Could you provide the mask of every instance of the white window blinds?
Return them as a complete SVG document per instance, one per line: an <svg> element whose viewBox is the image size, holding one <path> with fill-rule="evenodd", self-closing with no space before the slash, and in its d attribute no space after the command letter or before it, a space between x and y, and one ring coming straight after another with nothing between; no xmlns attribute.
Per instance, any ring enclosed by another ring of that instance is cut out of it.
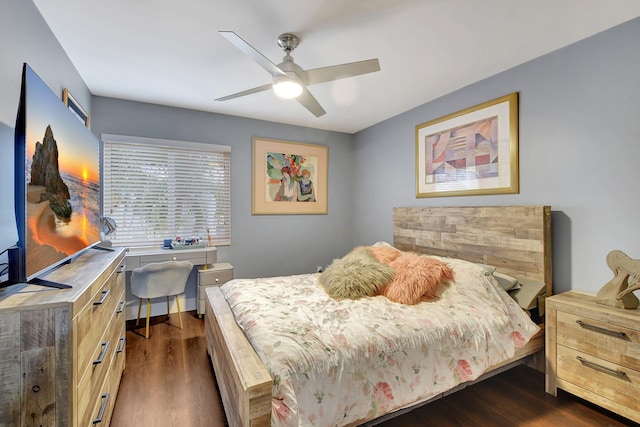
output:
<svg viewBox="0 0 640 427"><path fill-rule="evenodd" d="M209 235L214 245L230 245L230 147L217 145L103 134L103 215L113 218L117 225L116 231L108 236L115 246L158 246L166 239L199 237L205 241Z"/></svg>

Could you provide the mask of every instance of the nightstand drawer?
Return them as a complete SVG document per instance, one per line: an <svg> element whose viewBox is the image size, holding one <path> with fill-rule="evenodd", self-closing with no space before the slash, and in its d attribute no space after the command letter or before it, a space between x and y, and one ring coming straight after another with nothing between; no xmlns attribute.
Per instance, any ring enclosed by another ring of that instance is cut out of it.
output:
<svg viewBox="0 0 640 427"><path fill-rule="evenodd" d="M233 265L226 263L216 263L210 268L198 270L198 287L205 287L213 285L221 285L233 279Z"/></svg>
<svg viewBox="0 0 640 427"><path fill-rule="evenodd" d="M545 390L550 394L557 395L557 390L562 389L630 419L640 423L640 310L619 308L597 303L595 295L578 291L570 291L547 298L545 330L546 374Z"/></svg>
<svg viewBox="0 0 640 427"><path fill-rule="evenodd" d="M640 372L619 365L576 350L559 345L557 349L557 377L559 381L566 381L603 398L635 410L638 402L637 397L640 393Z"/></svg>
<svg viewBox="0 0 640 427"><path fill-rule="evenodd" d="M635 370L640 371L640 332L611 323L606 323L586 316L557 311L557 343L576 350Z"/></svg>
<svg viewBox="0 0 640 427"><path fill-rule="evenodd" d="M229 263L215 263L210 268L198 270L197 306L197 313L201 318L205 311L205 294L204 290L208 287L213 286L219 286L233 279L233 266Z"/></svg>

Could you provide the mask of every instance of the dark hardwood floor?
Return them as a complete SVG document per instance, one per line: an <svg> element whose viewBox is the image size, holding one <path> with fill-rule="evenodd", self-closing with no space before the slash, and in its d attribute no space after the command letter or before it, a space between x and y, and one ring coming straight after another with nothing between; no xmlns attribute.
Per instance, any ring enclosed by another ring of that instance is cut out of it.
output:
<svg viewBox="0 0 640 427"><path fill-rule="evenodd" d="M152 319L150 338L145 341L143 326L136 331L131 321L127 326L127 360L111 423L111 427L128 427L141 425L157 427L216 427L226 425L223 411L213 373L206 352L203 320L196 318L194 312L183 313L184 330L179 330L177 314L172 314L168 325L166 315ZM379 424L383 427L420 427L429 426L446 427L459 426L463 427L564 426L578 427L585 426L639 426L634 423L561 391L557 398L544 393L544 374L527 367L520 366L464 389L454 394Z"/></svg>
<svg viewBox="0 0 640 427"><path fill-rule="evenodd" d="M144 322L141 318L140 327L135 330L135 321L127 323L126 365L121 382L111 422L111 427L131 427L135 426L166 427L224 426L224 415L213 373L207 354L204 332L204 321L195 317L195 312L182 313L184 329L180 330L177 314L171 314L169 324L166 316L159 316L151 319L150 335L148 340L144 338Z"/></svg>

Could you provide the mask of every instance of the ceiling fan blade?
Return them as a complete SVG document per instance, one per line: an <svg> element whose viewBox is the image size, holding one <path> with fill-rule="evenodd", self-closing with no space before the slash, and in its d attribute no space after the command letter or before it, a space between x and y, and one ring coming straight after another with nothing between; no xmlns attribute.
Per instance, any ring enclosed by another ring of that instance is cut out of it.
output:
<svg viewBox="0 0 640 427"><path fill-rule="evenodd" d="M267 90L272 89L273 85L271 83L269 84L268 84L257 87L240 92L230 95L215 99L215 101L224 101L244 96L256 93Z"/></svg>
<svg viewBox="0 0 640 427"><path fill-rule="evenodd" d="M223 36L237 48L252 59L268 72L273 75L286 75L286 73L280 69L277 65L272 62L235 33L232 31L219 31L219 34Z"/></svg>
<svg viewBox="0 0 640 427"><path fill-rule="evenodd" d="M302 93L296 99L297 101L313 114L317 117L323 116L326 112L311 93L305 87Z"/></svg>
<svg viewBox="0 0 640 427"><path fill-rule="evenodd" d="M373 72L380 71L380 67L378 59L372 59L338 65L306 70L309 85L321 83Z"/></svg>

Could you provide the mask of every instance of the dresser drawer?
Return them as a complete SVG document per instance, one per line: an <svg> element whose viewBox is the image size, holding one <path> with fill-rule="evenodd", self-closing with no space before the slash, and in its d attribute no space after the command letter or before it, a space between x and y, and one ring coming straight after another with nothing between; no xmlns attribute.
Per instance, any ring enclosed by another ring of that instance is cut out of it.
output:
<svg viewBox="0 0 640 427"><path fill-rule="evenodd" d="M77 343L78 353L77 374L79 378L91 362L91 358L111 318L115 311L119 309L121 298L121 286L118 281L118 274L114 272L86 306L79 314L75 320L77 331Z"/></svg>
<svg viewBox="0 0 640 427"><path fill-rule="evenodd" d="M104 333L99 341L100 342L93 354L89 365L83 374L79 382L77 392L78 398L79 418L85 422L90 414L86 410L95 406L96 402L101 399L101 395L105 389L105 382L108 382L109 370L118 354L122 349L122 341L124 325L117 320L122 318L118 313L113 313Z"/></svg>
<svg viewBox="0 0 640 427"><path fill-rule="evenodd" d="M576 350L559 345L557 349L557 376L559 380L568 382L600 396L600 397L636 410L637 398L640 393L640 372Z"/></svg>
<svg viewBox="0 0 640 427"><path fill-rule="evenodd" d="M562 345L607 361L616 364L640 371L640 332L611 323L606 323L585 315L580 315L564 312L557 312L557 345Z"/></svg>
<svg viewBox="0 0 640 427"><path fill-rule="evenodd" d="M125 341L126 330L124 324L123 324L119 334L118 344L112 365L108 375L107 381L109 382L109 388L114 392L118 390L125 365L126 355L126 339ZM109 404L109 415L107 419L107 424L103 425L109 425L111 417L115 404L115 392L114 397Z"/></svg>
<svg viewBox="0 0 640 427"><path fill-rule="evenodd" d="M92 399L89 409L85 411L79 419L79 426L87 427L96 426L108 426L109 424L111 412L115 402L117 389L112 388L112 383L106 380L96 398Z"/></svg>
<svg viewBox="0 0 640 427"><path fill-rule="evenodd" d="M109 391L109 396L101 422L95 425L100 426L109 426L115 405L116 399L116 393L119 387L120 382L125 363L126 346L125 337L126 331L123 324L122 327L118 335L117 346L103 389ZM104 392L102 392L99 397L102 400L102 396L104 396ZM101 408L98 408L98 415Z"/></svg>
<svg viewBox="0 0 640 427"><path fill-rule="evenodd" d="M114 382L113 377L117 377L117 383L118 385L122 372L125 368L126 354L126 331L125 324L122 324L117 336L117 340L115 354L114 366L109 374L111 376L110 381Z"/></svg>

